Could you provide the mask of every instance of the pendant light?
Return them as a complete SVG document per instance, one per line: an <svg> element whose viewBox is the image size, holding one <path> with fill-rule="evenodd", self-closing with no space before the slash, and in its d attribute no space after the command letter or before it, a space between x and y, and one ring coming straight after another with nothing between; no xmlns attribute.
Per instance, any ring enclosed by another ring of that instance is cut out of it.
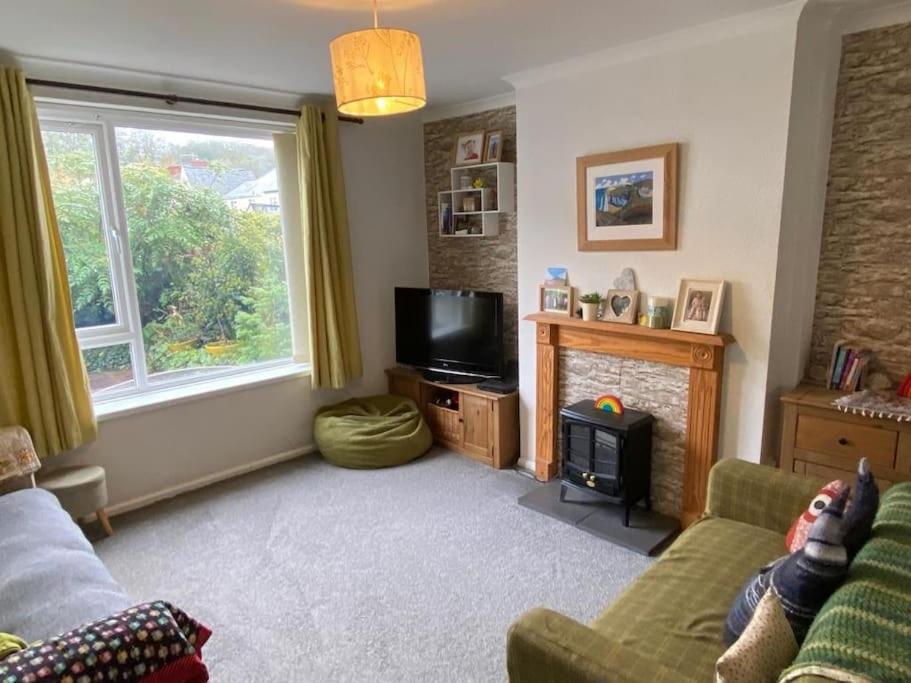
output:
<svg viewBox="0 0 911 683"><path fill-rule="evenodd" d="M345 33L330 42L330 52L338 111L343 114L363 117L392 115L418 110L426 105L426 96L420 39L415 33L401 29L378 27L377 1L373 0L374 28Z"/></svg>

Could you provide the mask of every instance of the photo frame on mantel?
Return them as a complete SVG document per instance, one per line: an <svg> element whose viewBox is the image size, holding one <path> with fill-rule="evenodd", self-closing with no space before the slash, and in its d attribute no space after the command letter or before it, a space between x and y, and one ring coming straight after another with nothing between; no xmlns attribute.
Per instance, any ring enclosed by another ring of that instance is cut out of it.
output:
<svg viewBox="0 0 911 683"><path fill-rule="evenodd" d="M660 145L587 156L577 158L577 225L579 251L609 251L676 250L677 243L678 142Z"/></svg>
<svg viewBox="0 0 911 683"><path fill-rule="evenodd" d="M724 301L725 287L725 280L701 280L682 278L679 285L671 329L706 334L717 334Z"/></svg>

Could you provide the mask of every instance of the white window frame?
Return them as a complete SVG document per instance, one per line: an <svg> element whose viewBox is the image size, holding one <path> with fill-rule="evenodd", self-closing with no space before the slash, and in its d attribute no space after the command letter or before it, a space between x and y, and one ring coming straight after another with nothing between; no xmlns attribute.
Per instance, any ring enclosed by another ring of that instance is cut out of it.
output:
<svg viewBox="0 0 911 683"><path fill-rule="evenodd" d="M96 406L149 395L173 393L175 389L198 387L200 394L219 386L219 380L241 379L247 375L252 384L285 368L291 374L305 372L310 366L293 361L292 357L211 371L196 377L173 380L149 380L127 223L116 143L116 128L124 127L272 140L272 134L294 132L294 125L273 121L232 120L195 114L164 113L126 108L101 107L83 104L42 104L39 98L38 112L42 131L85 132L93 135L95 142L96 170L101 201L102 225L111 273L115 324L76 329L80 350L85 350L129 344L133 375L133 386L111 391L106 389L103 395L92 395ZM289 269L298 261L289 254L285 247L286 283ZM289 312L292 317L292 329L302 322L294 320L294 307L289 300Z"/></svg>

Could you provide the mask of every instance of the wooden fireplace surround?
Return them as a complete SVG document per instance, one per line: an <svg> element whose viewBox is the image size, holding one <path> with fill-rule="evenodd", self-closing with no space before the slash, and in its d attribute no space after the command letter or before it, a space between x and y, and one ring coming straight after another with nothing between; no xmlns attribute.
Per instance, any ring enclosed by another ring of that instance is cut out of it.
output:
<svg viewBox="0 0 911 683"><path fill-rule="evenodd" d="M709 335L598 321L589 322L552 314L538 313L526 316L525 320L536 322L536 417L535 472L537 480L548 481L557 475L556 443L559 411L558 398L558 348L571 348L690 368L685 449L682 512L682 525L687 526L699 518L704 509L709 469L716 462L721 404L721 393L725 347L735 340L728 334Z"/></svg>

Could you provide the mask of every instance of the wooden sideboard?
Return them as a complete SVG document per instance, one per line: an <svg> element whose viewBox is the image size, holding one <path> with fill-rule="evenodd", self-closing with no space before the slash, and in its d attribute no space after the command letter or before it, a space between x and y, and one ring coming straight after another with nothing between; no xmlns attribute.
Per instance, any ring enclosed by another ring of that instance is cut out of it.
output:
<svg viewBox="0 0 911 683"><path fill-rule="evenodd" d="M419 373L413 370L397 367L386 370L389 393L410 398L416 402L432 431L435 441L445 447L499 469L510 468L517 460L519 423L517 391L503 395L478 389L476 384L450 384L428 381ZM438 399L457 396L458 408L448 408L437 404Z"/></svg>
<svg viewBox="0 0 911 683"><path fill-rule="evenodd" d="M866 457L882 490L897 482L911 481L911 424L883 418L866 417L839 411L831 402L842 393L810 385L802 385L782 397L783 409L780 469L830 479L842 479L853 483L859 457Z"/></svg>

